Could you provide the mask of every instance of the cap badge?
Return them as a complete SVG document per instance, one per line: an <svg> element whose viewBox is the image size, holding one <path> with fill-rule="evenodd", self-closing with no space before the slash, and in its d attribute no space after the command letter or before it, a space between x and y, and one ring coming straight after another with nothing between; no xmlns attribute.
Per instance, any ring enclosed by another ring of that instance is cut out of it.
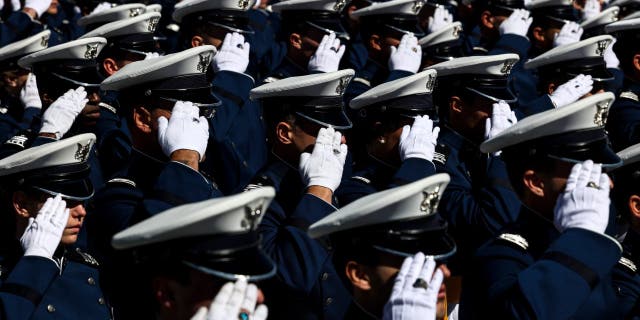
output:
<svg viewBox="0 0 640 320"><path fill-rule="evenodd" d="M339 79L339 83L337 87L336 88L336 93L340 95L342 95L344 92L348 84L351 77L350 76L346 76Z"/></svg>
<svg viewBox="0 0 640 320"><path fill-rule="evenodd" d="M142 13L142 9L140 8L134 8L129 10L129 17L135 17L141 14Z"/></svg>
<svg viewBox="0 0 640 320"><path fill-rule="evenodd" d="M88 156L89 151L91 147L91 143L89 143L85 145L78 143L77 145L78 149L76 151L74 155L74 159L79 161L81 162L85 162Z"/></svg>
<svg viewBox="0 0 640 320"><path fill-rule="evenodd" d="M417 0L419 1L415 1L413 7L412 6L412 11L416 14L418 14L421 10L424 5L424 1L422 0Z"/></svg>
<svg viewBox="0 0 640 320"><path fill-rule="evenodd" d="M601 127L605 126L606 122L608 116L609 104L608 102L604 102L602 103L598 103L596 106L597 110L594 119L594 124Z"/></svg>
<svg viewBox="0 0 640 320"><path fill-rule="evenodd" d="M209 66L211 58L211 55L207 53L203 54L199 54L199 61L197 66L197 70L203 73L205 73L207 70Z"/></svg>
<svg viewBox="0 0 640 320"><path fill-rule="evenodd" d="M428 215L435 213L437 209L439 202L439 194L440 186L436 186L434 190L431 192L424 190L423 193L424 198L420 206L420 211Z"/></svg>
<svg viewBox="0 0 640 320"><path fill-rule="evenodd" d="M511 71L516 62L516 60L506 60L500 72L504 74L509 74Z"/></svg>
<svg viewBox="0 0 640 320"><path fill-rule="evenodd" d="M147 27L148 32L153 32L155 31L159 21L159 17L154 17L149 20L149 23Z"/></svg>
<svg viewBox="0 0 640 320"><path fill-rule="evenodd" d="M262 214L262 206L261 204L256 207L257 208L252 208L248 206L245 208L246 210L245 218L241 221L241 227L246 230L254 230L258 227L258 223Z"/></svg>
<svg viewBox="0 0 640 320"><path fill-rule="evenodd" d="M335 12L341 12L346 5L347 1L348 0L337 0L333 8Z"/></svg>
<svg viewBox="0 0 640 320"><path fill-rule="evenodd" d="M428 92L432 92L435 84L435 76L434 76L430 74L428 77L426 85L426 89Z"/></svg>
<svg viewBox="0 0 640 320"><path fill-rule="evenodd" d="M600 56L603 56L606 49L607 49L609 42L608 40L600 40L602 41L598 41L597 45L596 54Z"/></svg>
<svg viewBox="0 0 640 320"><path fill-rule="evenodd" d="M43 47L47 47L48 45L49 40L49 36L48 35L41 37L40 45Z"/></svg>
<svg viewBox="0 0 640 320"><path fill-rule="evenodd" d="M239 0L238 3L238 7L239 7L244 10L245 9L247 8L249 4L249 0Z"/></svg>
<svg viewBox="0 0 640 320"><path fill-rule="evenodd" d="M94 59L97 57L98 53L98 45L100 45L96 43L94 44L87 44L86 46L86 50L84 56L85 59Z"/></svg>

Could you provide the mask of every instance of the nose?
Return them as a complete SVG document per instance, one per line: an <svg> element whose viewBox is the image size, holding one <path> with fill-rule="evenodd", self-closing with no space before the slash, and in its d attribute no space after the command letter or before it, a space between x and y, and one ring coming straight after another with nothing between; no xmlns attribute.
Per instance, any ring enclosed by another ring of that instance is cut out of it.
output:
<svg viewBox="0 0 640 320"><path fill-rule="evenodd" d="M101 100L99 94L94 92L90 94L88 99L89 99L90 102L96 104L100 102Z"/></svg>
<svg viewBox="0 0 640 320"><path fill-rule="evenodd" d="M79 204L71 208L70 209L70 215L74 218L81 220L86 216L86 210L83 204Z"/></svg>

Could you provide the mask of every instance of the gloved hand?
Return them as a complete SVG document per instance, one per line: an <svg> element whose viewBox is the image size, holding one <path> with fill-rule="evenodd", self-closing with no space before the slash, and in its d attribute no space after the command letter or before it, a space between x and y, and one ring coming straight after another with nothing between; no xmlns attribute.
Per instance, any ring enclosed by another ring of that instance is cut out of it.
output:
<svg viewBox="0 0 640 320"><path fill-rule="evenodd" d="M20 240L21 245L24 251L24 256L38 256L51 259L60 242L64 230L67 224L70 210L66 208L66 202L62 200L61 195L59 194L54 198L48 198L40 210L35 218L31 217L27 227Z"/></svg>
<svg viewBox="0 0 640 320"><path fill-rule="evenodd" d="M224 71L230 71L240 73L244 73L248 67L249 61L250 45L241 34L233 32L235 33L227 33L224 39L221 47L217 54L213 58L213 62L212 64L215 72Z"/></svg>
<svg viewBox="0 0 640 320"><path fill-rule="evenodd" d="M12 5L12 9L13 11L17 11L20 10L22 6L20 0L11 0ZM1 10L4 4L4 3L0 5L0 10Z"/></svg>
<svg viewBox="0 0 640 320"><path fill-rule="evenodd" d="M216 320L239 319L244 319L239 314L244 313L252 320L266 320L268 313L268 309L263 303L256 307L258 290L255 284L247 284L246 279L240 278L234 284L230 282L226 283L220 290L212 302L209 308L201 307L190 320Z"/></svg>
<svg viewBox="0 0 640 320"><path fill-rule="evenodd" d="M620 62L615 53L613 50L613 46L617 41L618 40L614 38L612 42L607 48L604 53L603 57L605 61L607 69L608 68L619 68L619 66Z"/></svg>
<svg viewBox="0 0 640 320"><path fill-rule="evenodd" d="M144 60L148 60L160 57L160 54L157 52L147 52L145 55L145 56Z"/></svg>
<svg viewBox="0 0 640 320"><path fill-rule="evenodd" d="M192 150L199 153L199 159L202 160L208 143L209 135L209 124L206 118L199 116L199 109L190 102L178 101L173 108L170 119L163 117L158 118L158 139L163 152L168 158L175 150Z"/></svg>
<svg viewBox="0 0 640 320"><path fill-rule="evenodd" d="M50 0L25 0L25 3L24 8L30 8L37 12L37 17L41 17L48 9L50 6L52 1Z"/></svg>
<svg viewBox="0 0 640 320"><path fill-rule="evenodd" d="M485 140L491 139L499 134L516 123L517 123L517 119L515 114L507 103L502 100L492 105L492 112L491 117L486 119L485 126ZM499 151L493 153L494 156L498 156L502 153Z"/></svg>
<svg viewBox="0 0 640 320"><path fill-rule="evenodd" d="M601 172L601 164L595 164L590 160L574 165L568 178L564 192L559 196L554 209L554 223L557 229L561 232L570 228L580 228L603 234L608 224L610 197L609 199L610 185L610 181L607 175Z"/></svg>
<svg viewBox="0 0 640 320"><path fill-rule="evenodd" d="M36 77L34 73L29 73L27 80L24 86L20 92L20 99L25 109L26 108L31 107L40 109L42 108L42 104L37 86Z"/></svg>
<svg viewBox="0 0 640 320"><path fill-rule="evenodd" d="M311 154L306 152L300 155L299 171L306 187L314 186L314 185L328 188L334 192L341 182L342 174L347 154L347 146L341 143L342 134L336 131L332 128L321 128L316 139L315 145Z"/></svg>
<svg viewBox="0 0 640 320"><path fill-rule="evenodd" d="M452 14L443 6L438 5L434 12L433 16L429 17L428 20L427 30L429 34L440 30L446 27L454 22Z"/></svg>
<svg viewBox="0 0 640 320"><path fill-rule="evenodd" d="M328 35L324 35L316 51L309 61L308 66L308 72L323 72L325 73L338 71L339 67L340 61L346 49L346 46L340 44L340 40L336 38L335 32Z"/></svg>
<svg viewBox="0 0 640 320"><path fill-rule="evenodd" d="M79 87L75 90L71 89L51 104L43 114L43 124L40 130L40 133L51 133L55 134L57 139L59 139L67 133L78 115L83 109L88 102L87 95L84 87Z"/></svg>
<svg viewBox="0 0 640 320"><path fill-rule="evenodd" d="M102 2L96 6L92 11L90 14L91 15L104 11L113 7L114 6L112 3L106 2Z"/></svg>
<svg viewBox="0 0 640 320"><path fill-rule="evenodd" d="M389 58L388 65L390 70L401 70L416 73L420 67L422 55L420 46L417 39L414 35L405 34L402 38L400 43L397 48L391 45L391 54Z"/></svg>
<svg viewBox="0 0 640 320"><path fill-rule="evenodd" d="M523 37L527 37L527 33L529 28L532 23L533 19L530 15L530 11L523 9L516 9L509 17L501 23L499 27L499 31L501 35L508 34L513 34L518 35Z"/></svg>
<svg viewBox="0 0 640 320"><path fill-rule="evenodd" d="M440 128L438 127L433 128L433 121L429 119L428 115L415 117L413 125L405 125L402 131L399 144L400 156L402 161L409 158L420 158L428 161L432 161L435 152L435 148Z"/></svg>
<svg viewBox="0 0 640 320"><path fill-rule="evenodd" d="M588 93L593 89L593 81L591 75L585 75L581 74L559 86L554 92L549 95L553 104L557 108L565 106L574 102L578 100L583 96Z"/></svg>
<svg viewBox="0 0 640 320"><path fill-rule="evenodd" d="M601 12L601 6L599 0L586 0L585 3L584 7L582 11L583 20L589 19L596 16L597 15Z"/></svg>
<svg viewBox="0 0 640 320"><path fill-rule="evenodd" d="M564 24L559 33L556 34L553 42L553 46L556 47L573 43L580 41L581 36L584 30L582 28L577 22L569 21Z"/></svg>
<svg viewBox="0 0 640 320"><path fill-rule="evenodd" d="M395 279L390 298L384 307L383 316L383 320L392 320L435 319L438 295L444 276L441 270L436 268L436 264L432 257L425 257L424 253L419 252L415 256L406 258L403 263ZM421 279L417 283L416 279Z"/></svg>

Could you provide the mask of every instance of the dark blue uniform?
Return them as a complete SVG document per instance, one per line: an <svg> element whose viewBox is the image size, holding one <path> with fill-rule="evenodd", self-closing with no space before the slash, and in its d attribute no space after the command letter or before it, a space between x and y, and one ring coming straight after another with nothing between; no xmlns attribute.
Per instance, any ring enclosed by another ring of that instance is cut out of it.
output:
<svg viewBox="0 0 640 320"><path fill-rule="evenodd" d="M614 270L614 278L620 297L620 308L629 319L640 319L640 275L637 268L640 266L640 234L629 229L622 244L623 248L622 257Z"/></svg>
<svg viewBox="0 0 640 320"><path fill-rule="evenodd" d="M73 4L65 0L60 0L57 14L53 15L49 15L48 13L43 14L42 20L45 28L51 30L51 34L49 40L49 47L68 42L76 39L83 35L85 32L84 28L79 26L77 22L81 17L80 10Z"/></svg>
<svg viewBox="0 0 640 320"><path fill-rule="evenodd" d="M10 97L2 98L2 106L0 106L0 143L3 143L20 132L23 131L27 131L38 132L41 125L41 109L30 107L24 108L21 102L16 98Z"/></svg>
<svg viewBox="0 0 640 320"><path fill-rule="evenodd" d="M274 159L254 180L255 185L268 185L276 188L276 196L259 227L264 249L276 263L278 270L276 283L262 287L268 297L270 318L279 319L342 319L351 301L350 294L344 287L333 265L330 247L308 236L306 230L312 224L338 209L314 195L304 193L305 189L298 171L281 161Z"/></svg>
<svg viewBox="0 0 640 320"><path fill-rule="evenodd" d="M629 81L625 85L620 94L613 104L610 109L606 127L614 150L621 150L632 145L640 142L640 84Z"/></svg>
<svg viewBox="0 0 640 320"><path fill-rule="evenodd" d="M434 161L438 173L446 173L450 175L451 180L444 193L440 202L439 211L449 224L450 231L457 242L459 251L458 256L463 265L457 266L454 262L451 266L453 273L458 273L457 267L468 269L471 265L467 262L477 247L492 237L505 226L516 221L521 204L508 179L505 164L500 158L481 153L477 145L461 136L446 125L441 125Z"/></svg>
<svg viewBox="0 0 640 320"><path fill-rule="evenodd" d="M246 73L251 75L257 79L261 79L272 72L282 61L287 52L287 48L285 43L277 41L277 36L280 31L280 20L279 15L260 9L252 9L248 11L249 19L249 25L255 33L249 36L248 41L251 45L250 62Z"/></svg>
<svg viewBox="0 0 640 320"><path fill-rule="evenodd" d="M518 222L513 226L505 229L502 234L479 249L471 269L472 273L464 280L460 314L461 319L604 319L622 319L618 297L612 281L612 271L621 256L621 248L613 239L584 229L572 228L559 233L552 222L523 206Z"/></svg>
<svg viewBox="0 0 640 320"><path fill-rule="evenodd" d="M33 21L29 15L21 11L15 11L9 15L9 17L0 24L0 46L4 46L13 42L20 40L37 33L43 30L41 25L38 23Z"/></svg>
<svg viewBox="0 0 640 320"><path fill-rule="evenodd" d="M293 62L285 55L280 63L263 81L265 83L273 82L279 80L291 77L308 75L309 71L305 68L299 66Z"/></svg>
<svg viewBox="0 0 640 320"><path fill-rule="evenodd" d="M93 257L77 248L70 248L58 251L54 256L54 260L36 256L14 257L16 263L9 265L3 264L2 276L3 280L0 286L0 307L3 319L110 319L112 314L99 284L100 278L98 270L99 264ZM3 263L12 260L6 256L2 256ZM19 248L14 252L22 254Z"/></svg>

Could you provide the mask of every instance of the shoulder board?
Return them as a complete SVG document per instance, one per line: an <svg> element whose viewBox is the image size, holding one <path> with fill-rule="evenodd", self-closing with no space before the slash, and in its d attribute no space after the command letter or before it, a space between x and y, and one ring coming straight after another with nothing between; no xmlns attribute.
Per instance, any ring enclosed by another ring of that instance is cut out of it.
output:
<svg viewBox="0 0 640 320"><path fill-rule="evenodd" d="M106 182L109 184L125 184L130 186L136 188L137 186L135 182L131 180L123 178L114 178Z"/></svg>
<svg viewBox="0 0 640 320"><path fill-rule="evenodd" d="M638 102L640 101L638 95L635 93L631 91L625 91L621 93L620 94L620 98L623 98L631 100Z"/></svg>
<svg viewBox="0 0 640 320"><path fill-rule="evenodd" d="M529 245L526 239L520 235L516 234L506 233L504 233L500 235L499 234L498 239L506 241L512 243L516 245L524 250L528 249Z"/></svg>
<svg viewBox="0 0 640 320"><path fill-rule="evenodd" d="M637 267L634 262L627 258L623 257L622 256L618 262L619 264L629 270L633 273L636 273L637 271Z"/></svg>
<svg viewBox="0 0 640 320"><path fill-rule="evenodd" d="M482 47L473 47L472 49L475 54L485 54L489 52L486 48Z"/></svg>
<svg viewBox="0 0 640 320"><path fill-rule="evenodd" d="M367 178L360 176L353 176L349 179L351 179L363 182L366 184L371 184L371 180Z"/></svg>
<svg viewBox="0 0 640 320"><path fill-rule="evenodd" d="M98 262L94 257L87 253L82 251L80 248L76 248L73 250L68 251L67 255L66 255L69 260L73 261L94 267L99 267L100 264Z"/></svg>
<svg viewBox="0 0 640 320"><path fill-rule="evenodd" d="M356 77L351 81L361 83L369 87L371 87L371 82L368 80L364 78L358 77Z"/></svg>
<svg viewBox="0 0 640 320"><path fill-rule="evenodd" d="M450 154L450 149L447 145L439 143L435 146L435 150L433 158L433 162L437 162L441 164L441 165L445 165Z"/></svg>
<svg viewBox="0 0 640 320"><path fill-rule="evenodd" d="M116 108L106 103L102 102L98 103L99 107L104 108L104 109L109 111L115 114L117 114L117 112Z"/></svg>

